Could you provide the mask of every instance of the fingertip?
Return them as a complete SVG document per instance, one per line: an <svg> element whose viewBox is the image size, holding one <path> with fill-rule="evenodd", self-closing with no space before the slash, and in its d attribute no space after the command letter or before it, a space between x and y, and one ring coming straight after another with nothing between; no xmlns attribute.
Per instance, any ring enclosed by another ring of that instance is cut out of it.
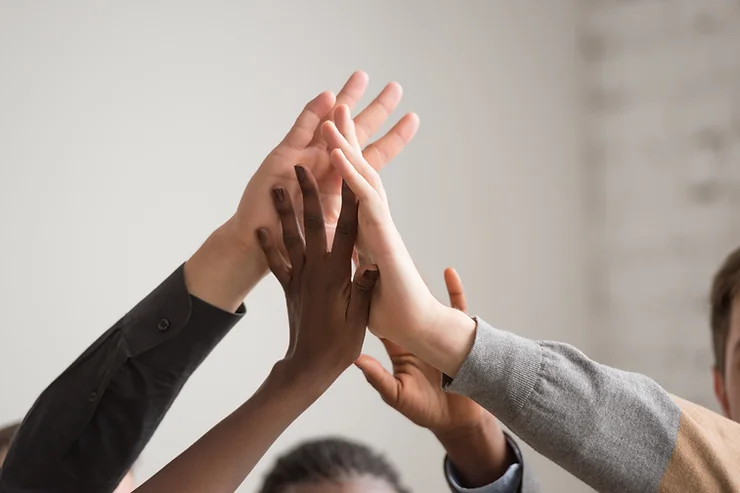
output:
<svg viewBox="0 0 740 493"><path fill-rule="evenodd" d="M294 170L297 180L301 183L305 182L306 178L307 178L306 171L304 167L300 165L294 165Z"/></svg>
<svg viewBox="0 0 740 493"><path fill-rule="evenodd" d="M362 374L366 381L370 381L368 374L367 365L370 364L367 359L366 355L361 355L353 364Z"/></svg>
<svg viewBox="0 0 740 493"><path fill-rule="evenodd" d="M378 266L371 266L366 269L363 273L363 278L373 283L373 284L376 283L379 277L379 271L377 267Z"/></svg>
<svg viewBox="0 0 740 493"><path fill-rule="evenodd" d="M405 137L409 140L414 136L420 125L420 118L418 114L414 112L409 112L404 117L408 123L407 124L409 128L409 134Z"/></svg>
<svg viewBox="0 0 740 493"><path fill-rule="evenodd" d="M331 91L327 90L322 92L315 98L314 97L314 101L327 102L331 102L332 107L334 104L336 99L336 95Z"/></svg>
<svg viewBox="0 0 740 493"><path fill-rule="evenodd" d="M349 106L345 104L342 104L337 106L334 117L337 120L344 122L351 122L351 112Z"/></svg>
<svg viewBox="0 0 740 493"><path fill-rule="evenodd" d="M456 270L452 267L448 267L444 273L445 282L449 289L452 290L457 291L462 289L462 282L460 277Z"/></svg>
<svg viewBox="0 0 740 493"><path fill-rule="evenodd" d="M321 118L325 117L331 110L334 106L336 101L336 97L334 93L330 91L324 91L315 97L312 101L308 103L307 107Z"/></svg>
<svg viewBox="0 0 740 493"><path fill-rule="evenodd" d="M344 162L345 159L346 161L346 157L341 148L335 148L330 152L330 158L337 160L337 162Z"/></svg>
<svg viewBox="0 0 740 493"><path fill-rule="evenodd" d="M325 121L325 122L321 124L321 129L322 135L326 136L324 137L331 136L336 130L337 132L336 126L333 121L334 120L330 119Z"/></svg>
<svg viewBox="0 0 740 493"><path fill-rule="evenodd" d="M403 94L403 89L402 85L398 82L396 81L392 81L387 84L386 89L398 95L399 99Z"/></svg>
<svg viewBox="0 0 740 493"><path fill-rule="evenodd" d="M411 112L403 116L394 127L393 130L401 139L406 144L410 143L413 139L418 131L420 124L420 119L418 114Z"/></svg>
<svg viewBox="0 0 740 493"><path fill-rule="evenodd" d="M363 70L359 69L352 74L352 77L355 77L359 79L369 81L369 77L368 73Z"/></svg>

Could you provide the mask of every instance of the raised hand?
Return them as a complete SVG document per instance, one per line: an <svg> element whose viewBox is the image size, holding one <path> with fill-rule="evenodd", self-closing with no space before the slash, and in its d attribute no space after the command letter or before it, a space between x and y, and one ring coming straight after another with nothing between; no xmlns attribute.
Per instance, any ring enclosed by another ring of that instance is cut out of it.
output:
<svg viewBox="0 0 740 493"><path fill-rule="evenodd" d="M301 218L302 203L298 187L293 178L293 165L300 164L316 177L319 194L322 200L328 237L331 242L339 215L341 199L341 178L330 164L329 149L320 131L320 124L331 119L338 104L353 107L363 95L367 87L369 77L363 72L356 72L349 79L336 97L330 92L323 92L307 104L284 139L266 158L247 185L236 212L227 222L217 229L185 266L186 281L191 294L226 310L235 310L250 291L268 271L264 257L252 231L262 226L278 237L281 224L270 202L270 190L281 182ZM419 121L415 114L406 114L387 133L371 144L366 145L400 103L403 89L396 83L389 83L381 92L354 120L358 145L364 146L364 154L370 166L380 170L411 141L418 129Z"/></svg>
<svg viewBox="0 0 740 493"><path fill-rule="evenodd" d="M362 355L355 363L362 371L367 380L375 389L385 402L416 424L437 433L454 433L477 426L488 412L472 400L461 395L444 392L441 387L442 373L432 366L398 345L386 339L382 339L393 368L393 375L385 370L379 361L367 355ZM465 312L467 308L461 280L455 270L450 268L445 271L445 280L452 307Z"/></svg>
<svg viewBox="0 0 740 493"><path fill-rule="evenodd" d="M269 192L276 184L284 183L285 191L291 199L300 218L302 205L297 185L293 179L293 166L299 164L312 173L316 180L322 204L329 241L333 238L340 210L341 178L330 164L328 146L320 131L320 124L331 119L337 105L345 105L351 109L363 95L367 87L369 77L363 72L355 72L336 97L330 92L324 92L308 103L283 140L267 157L248 184L236 213L230 222L233 230L248 245L252 239L252 232L255 227L266 227L274 233L279 231L277 217L269 206ZM364 147L396 108L402 97L402 87L392 81L383 90L354 120L358 145ZM377 170L381 169L409 143L417 131L419 122L416 114L406 114L383 137L364 148L364 155L370 166Z"/></svg>
<svg viewBox="0 0 740 493"><path fill-rule="evenodd" d="M364 341L373 289L378 278L378 271L375 266L359 268L352 282L352 255L357 232L357 201L349 187L343 187L341 209L331 251L327 251L324 215L316 181L311 172L300 166L295 166L295 173L302 195L305 230L305 243L290 195L283 187L274 188L272 194L275 207L281 220L283 241L289 259L284 258L269 229L260 228L257 235L271 270L285 291L290 323L289 347L283 362L289 373L312 376L311 380L325 390L359 355Z"/></svg>
<svg viewBox="0 0 740 493"><path fill-rule="evenodd" d="M410 352L398 345L384 339L384 344L393 366L393 375L386 371L378 361L368 355L362 355L355 363L385 402L416 424L432 431L445 448L458 473L458 480L468 488L480 487L496 481L516 459L511 448L507 444L503 431L494 417L474 401L462 395L444 392L441 387L442 373ZM448 268L443 275L452 307L463 312L467 310L462 282L454 269Z"/></svg>
<svg viewBox="0 0 740 493"><path fill-rule="evenodd" d="M276 364L262 385L251 398L138 489L137 493L157 493L175 491L186 493L233 493L283 431L319 398L341 373L359 356L365 335L373 289L378 278L376 267L360 269L352 282L352 255L357 232L357 202L350 189L344 186L337 230L331 251L327 251L326 233L318 186L311 172L297 165L294 171L302 194L305 240L300 230L290 194L281 185L272 189L272 200L282 223L282 239L289 261L283 256L269 228L258 228L255 235L271 269L285 290L290 322L290 343L285 357Z"/></svg>
<svg viewBox="0 0 740 493"><path fill-rule="evenodd" d="M349 108L340 105L335 111L334 121L328 121L322 124L322 132L332 150L331 162L359 199L357 250L365 261L378 265L383 275L377 287L370 318L370 330L378 336L396 343L410 350L453 377L473 343L476 322L458 311L444 306L435 299L420 276L409 253L393 223L383 185L377 172L367 161L361 152L354 123L349 116ZM439 344L422 344L430 339L439 341L444 340L444 346ZM445 327L452 322L458 328L454 331L446 331Z"/></svg>

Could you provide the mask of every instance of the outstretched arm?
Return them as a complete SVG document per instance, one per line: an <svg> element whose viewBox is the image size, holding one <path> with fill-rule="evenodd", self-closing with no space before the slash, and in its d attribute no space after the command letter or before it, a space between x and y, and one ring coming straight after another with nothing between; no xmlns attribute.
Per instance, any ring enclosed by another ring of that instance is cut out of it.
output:
<svg viewBox="0 0 740 493"><path fill-rule="evenodd" d="M337 96L325 91L307 104L282 142L268 156L248 184L235 214L206 240L200 249L147 297L106 332L42 393L24 420L0 472L0 492L53 491L83 493L112 492L148 442L187 379L243 314L242 300L269 270L253 232L259 225L275 233L281 225L271 205L270 190L276 184L292 176L294 163L300 162L320 179L319 188L325 207L327 233L333 237L340 206L340 178L329 164L329 152L318 126L330 118L336 103L354 105L363 95L368 83L367 75L360 71L352 75ZM414 137L419 119L411 113L400 119L385 135L365 147L365 152L375 168L383 168ZM402 92L399 85L391 82L355 119L365 146L400 102ZM291 179L288 193L295 198L298 190Z"/></svg>
<svg viewBox="0 0 740 493"><path fill-rule="evenodd" d="M495 417L471 399L461 395L444 392L441 386L443 373L393 342L382 339L393 368L393 374L386 371L378 361L367 355L361 356L356 363L368 381L378 392L384 401L414 423L430 430L446 449L445 474L453 491L475 488L485 492L519 492L522 482L523 466L520 453L514 440L506 436ZM445 271L444 276L452 308L465 312L467 308L462 282L456 271L450 268Z"/></svg>
<svg viewBox="0 0 740 493"><path fill-rule="evenodd" d="M360 222L359 245L362 254L373 260L384 274L371 310L370 329L402 346L448 375L447 389L465 395L480 403L535 449L599 491L627 492L740 491L740 425L701 407L670 395L650 378L597 364L568 344L529 340L488 326L434 300L419 275L392 221L381 180L352 145L351 122L345 120L346 129L327 122L322 128L332 148L333 164L358 195Z"/></svg>
<svg viewBox="0 0 740 493"><path fill-rule="evenodd" d="M351 262L357 228L357 207L355 198L347 187L343 195L341 212L331 252L327 252L327 242L322 210L317 185L312 175L302 167L295 167L303 197L305 233L305 245L290 198L283 187L273 190L275 205L282 221L283 241L288 259L282 255L269 230L260 228L258 236L271 270L284 288L290 321L290 344L285 357L277 363L263 385L246 403L225 419L138 489L138 493L190 492L231 493L236 490L264 454L285 429L313 403L359 355L367 326L371 296L378 274L376 269L360 269L352 282Z"/></svg>

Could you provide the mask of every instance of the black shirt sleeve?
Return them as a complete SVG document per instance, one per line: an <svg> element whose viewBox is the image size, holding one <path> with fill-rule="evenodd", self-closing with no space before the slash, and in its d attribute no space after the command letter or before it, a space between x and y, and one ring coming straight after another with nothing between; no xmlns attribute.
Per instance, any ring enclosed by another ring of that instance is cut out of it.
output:
<svg viewBox="0 0 740 493"><path fill-rule="evenodd" d="M188 294L182 266L96 341L42 393L24 419L7 455L0 476L0 493L109 493L114 490L148 442L186 381L211 351L239 320L245 311L243 305L235 314L224 311Z"/></svg>

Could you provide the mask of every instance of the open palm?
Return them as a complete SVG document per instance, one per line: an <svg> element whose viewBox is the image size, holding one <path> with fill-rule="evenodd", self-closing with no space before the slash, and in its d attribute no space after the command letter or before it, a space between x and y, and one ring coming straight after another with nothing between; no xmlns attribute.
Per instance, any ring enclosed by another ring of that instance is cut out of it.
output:
<svg viewBox="0 0 740 493"><path fill-rule="evenodd" d="M453 432L459 429L464 429L479 422L486 410L470 399L461 395L444 392L441 387L441 372L401 347L387 340L382 340L393 366L393 375L386 371L378 361L368 355L362 355L355 364L363 371L367 380L378 392L385 402L416 424L437 433ZM445 280L452 307L463 311L467 309L462 283L457 273L452 269L446 269Z"/></svg>
<svg viewBox="0 0 740 493"><path fill-rule="evenodd" d="M303 217L302 197L294 179L294 166L299 164L310 171L317 180L329 242L332 241L341 206L341 179L330 163L329 149L320 132L321 123L332 118L334 108L341 104L354 107L366 90L369 77L363 72L355 72L336 97L330 92L324 92L308 103L284 139L266 158L247 186L235 216L230 220L236 232L248 243L252 240L251 236L257 227L266 227L279 234L279 222L270 198L270 189L279 184L286 189L292 200L298 217ZM389 83L369 105L354 118L358 136L364 148L363 154L376 170L380 170L396 156L415 135L419 122L416 114L406 114L383 136L372 144L365 146L371 137L384 123L400 102L403 88L397 83Z"/></svg>

